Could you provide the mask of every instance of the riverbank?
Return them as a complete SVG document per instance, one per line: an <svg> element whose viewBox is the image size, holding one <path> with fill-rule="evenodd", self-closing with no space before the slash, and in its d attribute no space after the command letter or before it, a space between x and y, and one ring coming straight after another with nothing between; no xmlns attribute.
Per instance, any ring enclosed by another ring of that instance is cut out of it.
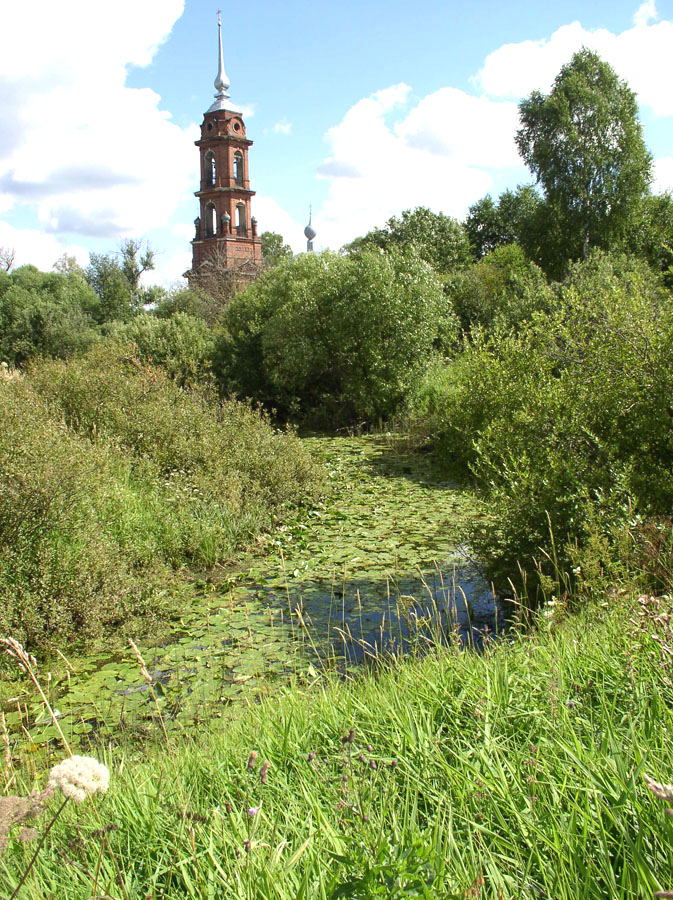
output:
<svg viewBox="0 0 673 900"><path fill-rule="evenodd" d="M435 465L428 455L404 452L393 435L302 438L300 449L325 471L325 498L299 509L270 532L258 548L234 564L210 570L191 595L184 594L179 617L162 622L157 637L137 641L158 692L168 728L200 730L204 721L236 718L241 709L294 683L313 683L323 665L333 667L343 674L364 660L409 650L422 637L432 641L458 635L465 644L479 643L484 632L490 635L503 626L491 591L465 556L461 541L464 526L476 513L473 497ZM54 660L48 691L67 739L86 748L90 742L144 740L156 723L154 705L133 653L114 633L93 653ZM16 753L25 755L25 747L60 753L59 734L35 691L5 684L4 711Z"/></svg>
<svg viewBox="0 0 673 900"><path fill-rule="evenodd" d="M646 898L672 883L671 829L662 804L643 786L643 771L665 782L673 775L671 692L661 620L670 612L670 600L652 604L616 592L567 619L545 619L540 630L495 646L480 656L451 646L345 682L326 676L310 690L300 685L251 707L233 724L210 721L189 739L174 734L147 744L137 756L111 749L104 755L112 773L109 793L78 807L69 806L53 829L21 894L27 898L66 897L77 900L103 895L116 898L266 898L409 897L466 898ZM34 849L15 833L0 863L0 887L10 894ZM43 784L42 773L25 788Z"/></svg>

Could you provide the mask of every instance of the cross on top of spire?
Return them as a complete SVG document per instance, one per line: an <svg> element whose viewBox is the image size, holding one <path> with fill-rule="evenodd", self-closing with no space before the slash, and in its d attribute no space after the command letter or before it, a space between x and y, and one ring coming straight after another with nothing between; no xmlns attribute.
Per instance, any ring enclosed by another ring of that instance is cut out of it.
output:
<svg viewBox="0 0 673 900"><path fill-rule="evenodd" d="M216 90L215 97L215 101L208 110L208 112L225 109L236 112L240 112L231 103L228 91L230 84L227 74L224 67L223 56L222 31L221 8L217 12L218 36L218 70L214 85Z"/></svg>

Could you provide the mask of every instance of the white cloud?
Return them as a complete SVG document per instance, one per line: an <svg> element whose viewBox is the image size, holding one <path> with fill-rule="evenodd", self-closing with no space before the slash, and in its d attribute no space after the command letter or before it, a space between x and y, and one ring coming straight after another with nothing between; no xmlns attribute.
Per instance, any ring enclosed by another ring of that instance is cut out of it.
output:
<svg viewBox="0 0 673 900"><path fill-rule="evenodd" d="M288 121L284 116L281 120L274 124L273 129L274 133L285 135L290 135L292 128L292 123Z"/></svg>
<svg viewBox="0 0 673 900"><path fill-rule="evenodd" d="M376 226L381 226L390 216L421 205L461 218L472 203L490 190L496 173L519 168L520 162L513 139L517 121L516 103L472 96L453 88L441 88L406 110L411 88L403 84L390 87L360 101L349 110L340 124L329 130L326 137L332 152L318 170L319 177L330 180L328 199L313 219L317 232L316 245L337 247Z"/></svg>
<svg viewBox="0 0 673 900"><path fill-rule="evenodd" d="M651 23L657 14L654 0L646 0L635 13L634 26L616 35L604 29L588 31L578 21L561 27L548 38L504 45L490 54L473 81L478 97L446 85L409 107L411 88L403 83L389 87L355 104L325 136L331 151L316 173L330 182L327 200L313 218L318 235L315 244L336 247L406 209L421 205L462 218L468 207L504 179L510 184L531 180L519 158L514 140L518 122L517 100L536 89L548 91L559 70L582 45L597 51L639 95L639 101L659 115L673 115L673 53L673 22ZM673 158L658 161L654 189L673 186Z"/></svg>
<svg viewBox="0 0 673 900"><path fill-rule="evenodd" d="M658 18L655 0L646 0L637 10L634 16L634 25L639 26L647 26L651 20L656 20Z"/></svg>
<svg viewBox="0 0 673 900"><path fill-rule="evenodd" d="M155 268L143 274L142 280L145 285L161 285L165 287L185 287L187 283L182 274L191 268L192 260L191 248L187 240L183 246L168 253L157 251L154 260ZM193 227L189 236L193 238Z"/></svg>
<svg viewBox="0 0 673 900"><path fill-rule="evenodd" d="M254 199L253 213L258 220L258 234L268 231L281 234L285 243L289 244L295 253L306 249L306 241L302 234L305 223L301 224L294 220L272 197L258 194Z"/></svg>
<svg viewBox="0 0 673 900"><path fill-rule="evenodd" d="M27 204L36 210L41 227L50 234L117 239L123 235L142 234L159 225L165 225L181 201L189 195L194 177L194 138L199 134L195 125L182 129L171 122L169 113L160 109L160 96L148 89L132 89L125 85L128 67L147 65L183 10L184 0L117 0L113 16L108 5L82 0L63 0L59 4L39 0L32 4L15 4L3 12L3 28L0 40L0 103L4 138L0 138L0 194L16 205Z"/></svg>
<svg viewBox="0 0 673 900"><path fill-rule="evenodd" d="M193 223L188 224L183 222L179 222L172 226L170 230L172 235L183 240L190 241L194 238L195 232L195 228Z"/></svg>
<svg viewBox="0 0 673 900"><path fill-rule="evenodd" d="M15 251L14 267L26 264L32 264L44 271L50 271L58 259L65 253L69 256L74 256L81 266L86 266L89 258L88 250L80 245L61 241L53 235L34 229L18 229L0 220L0 247L4 247Z"/></svg>
<svg viewBox="0 0 673 900"><path fill-rule="evenodd" d="M673 80L673 22L665 21L654 24L647 23L657 13L653 2L645 2L636 13L634 26L616 35L604 29L587 30L578 22L560 27L549 38L506 44L489 55L475 79L477 87L491 97L521 98L535 89L548 91L561 66L568 62L573 54L583 46L595 51L616 70L637 94L640 104L651 108L656 115L663 116L673 115L673 91L669 88Z"/></svg>
<svg viewBox="0 0 673 900"><path fill-rule="evenodd" d="M518 124L518 108L515 102L494 102L484 96L475 97L455 88L445 87L423 98L402 123L396 125L394 129L396 135L404 140L409 148L415 148L451 158L456 163L476 167L497 167L504 168L519 165L520 160L513 136Z"/></svg>
<svg viewBox="0 0 673 900"><path fill-rule="evenodd" d="M673 157L670 156L657 159L654 163L653 168L653 178L652 189L654 193L660 193L668 191L673 191Z"/></svg>

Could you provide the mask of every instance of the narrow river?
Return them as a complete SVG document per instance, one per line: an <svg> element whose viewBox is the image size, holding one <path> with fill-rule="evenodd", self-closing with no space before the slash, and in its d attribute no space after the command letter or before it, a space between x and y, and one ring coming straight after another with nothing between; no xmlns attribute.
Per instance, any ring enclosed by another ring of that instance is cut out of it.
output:
<svg viewBox="0 0 673 900"><path fill-rule="evenodd" d="M426 647L430 641L451 639L476 646L501 628L502 618L490 590L460 549L459 536L466 521L475 514L470 495L437 472L429 458L421 454L400 454L386 437L306 437L307 446L328 472L328 494L324 503L269 536L263 552L252 553L237 566L206 582L167 640L141 647L166 723L189 730L214 717L227 717L296 679L307 684L320 680L325 666L346 674L365 660ZM73 669L49 684L65 735L84 746L91 738L114 738L123 733L141 735L151 728L156 709L131 651L113 656L103 654L71 660ZM5 708L11 732L26 729L35 749L56 738L56 730L37 702L23 697Z"/></svg>

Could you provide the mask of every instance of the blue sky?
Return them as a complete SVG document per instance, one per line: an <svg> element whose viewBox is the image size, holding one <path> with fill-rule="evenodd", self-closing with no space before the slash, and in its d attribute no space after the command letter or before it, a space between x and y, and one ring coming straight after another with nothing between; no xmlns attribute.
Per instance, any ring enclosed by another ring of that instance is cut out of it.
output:
<svg viewBox="0 0 673 900"><path fill-rule="evenodd" d="M376 0L316 3L259 1L223 8L223 38L232 99L246 110L247 132L254 142L250 158L254 211L261 229L278 231L300 251L310 202L319 246L337 247L406 208L424 204L460 218L479 197L530 180L515 152L516 103L536 87L546 91L559 68L582 43L597 49L638 92L646 140L655 157L655 190L673 186L673 0L548 4L519 0L513 3ZM65 251L86 262L88 251L114 251L122 237L148 238L158 252L157 280L172 284L189 265L192 222L197 213L198 150L193 145L204 110L210 105L217 66L216 4L202 0L62 0L57 4L41 0L6 12L0 46L0 246L14 246L18 263L32 262L46 269Z"/></svg>

